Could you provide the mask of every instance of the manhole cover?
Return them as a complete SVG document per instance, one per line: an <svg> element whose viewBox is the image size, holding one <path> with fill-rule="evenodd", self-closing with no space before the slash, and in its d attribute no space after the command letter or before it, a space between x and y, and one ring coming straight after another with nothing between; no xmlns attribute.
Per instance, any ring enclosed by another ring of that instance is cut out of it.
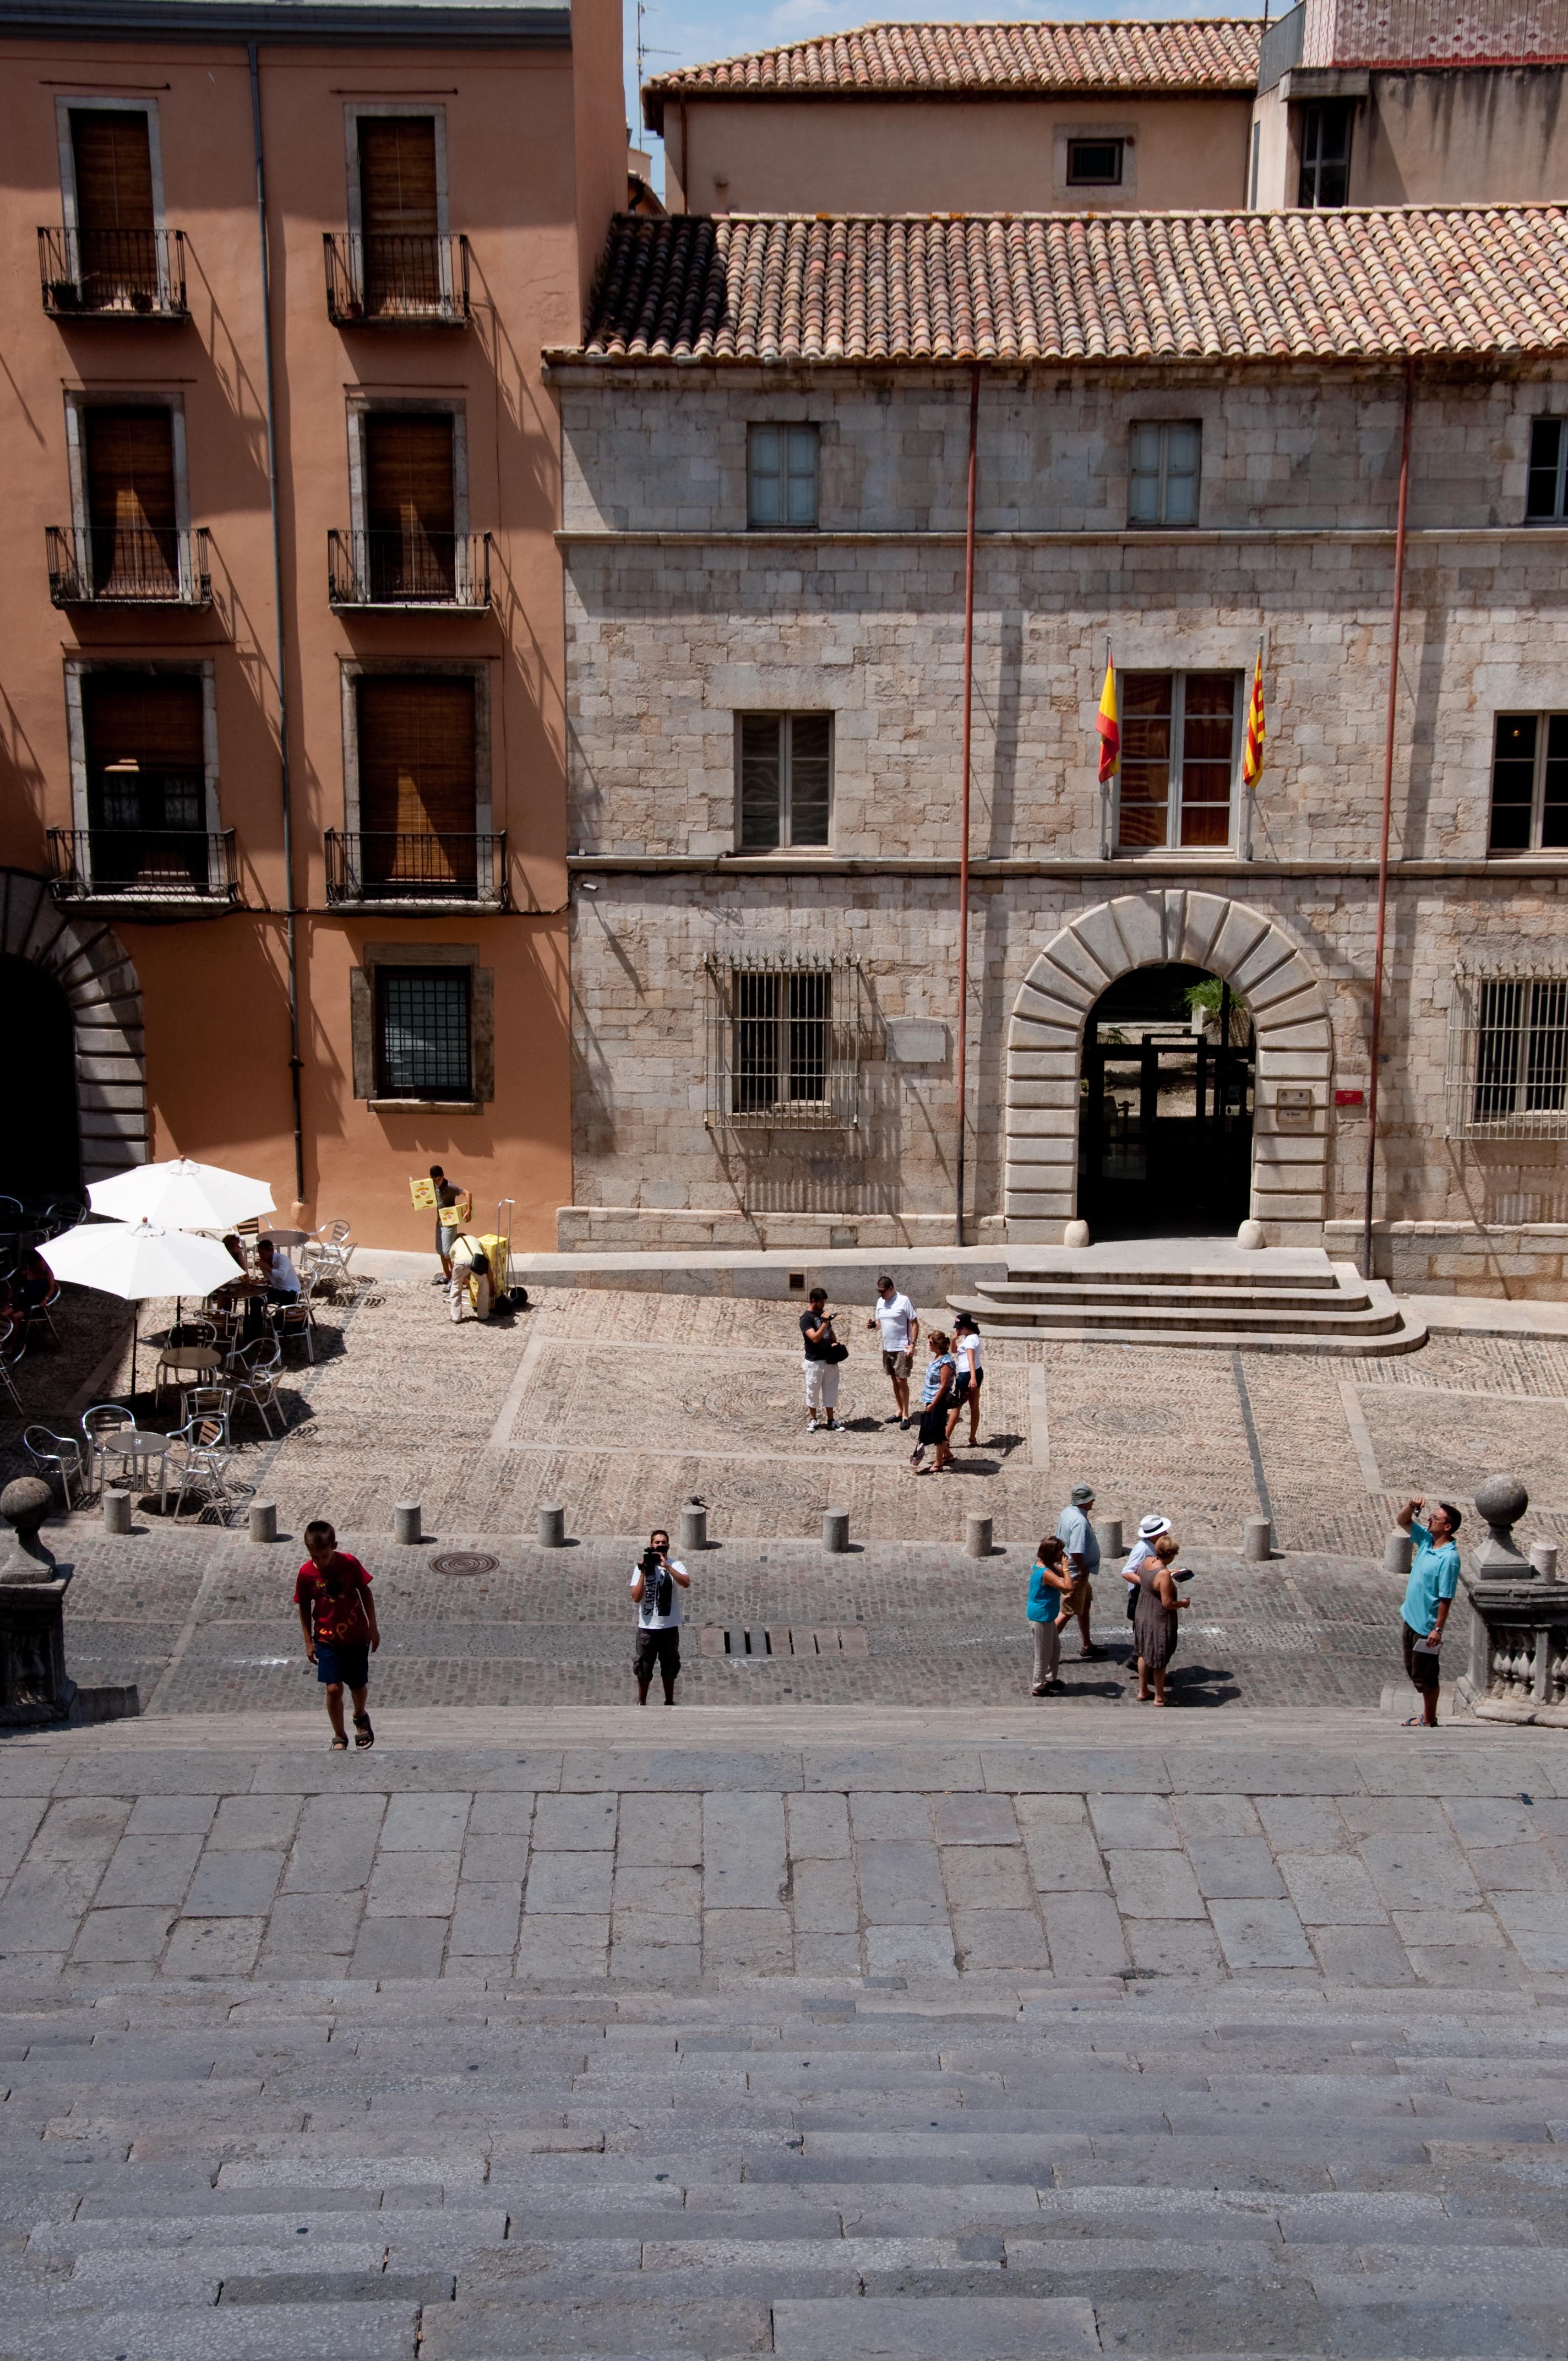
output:
<svg viewBox="0 0 1568 2361"><path fill-rule="evenodd" d="M453 1552L435 1556L431 1563L433 1571L440 1575L461 1577L485 1575L497 1571L500 1561L492 1554L468 1552Z"/></svg>

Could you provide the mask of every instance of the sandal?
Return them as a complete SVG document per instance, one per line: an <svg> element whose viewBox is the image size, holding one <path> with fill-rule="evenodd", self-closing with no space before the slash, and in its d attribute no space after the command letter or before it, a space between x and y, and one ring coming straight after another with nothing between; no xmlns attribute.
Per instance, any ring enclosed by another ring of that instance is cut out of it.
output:
<svg viewBox="0 0 1568 2361"><path fill-rule="evenodd" d="M354 1723L356 1733L355 1742L356 1749L363 1751L374 1747L375 1738L368 1713L354 1715Z"/></svg>
<svg viewBox="0 0 1568 2361"><path fill-rule="evenodd" d="M348 1742L346 1737L334 1737L331 1741L330 1751L346 1751Z"/></svg>

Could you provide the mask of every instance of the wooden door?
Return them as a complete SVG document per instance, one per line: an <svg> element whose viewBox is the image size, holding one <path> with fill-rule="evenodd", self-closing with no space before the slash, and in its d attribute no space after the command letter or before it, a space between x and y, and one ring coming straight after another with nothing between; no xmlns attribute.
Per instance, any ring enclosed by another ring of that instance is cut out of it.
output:
<svg viewBox="0 0 1568 2361"><path fill-rule="evenodd" d="M177 598L180 588L171 411L166 407L93 406L82 412L86 467L93 589L101 598Z"/></svg>
<svg viewBox="0 0 1568 2361"><path fill-rule="evenodd" d="M366 879L411 893L420 887L473 890L477 877L476 689L471 676L363 675L358 684L359 818Z"/></svg>
<svg viewBox="0 0 1568 2361"><path fill-rule="evenodd" d="M378 601L453 598L455 581L454 422L451 413L368 412L365 419L366 501L371 597Z"/></svg>
<svg viewBox="0 0 1568 2361"><path fill-rule="evenodd" d="M98 309L157 300L159 281L148 118L140 109L72 108L70 120L76 191L77 229L84 303Z"/></svg>
<svg viewBox="0 0 1568 2361"><path fill-rule="evenodd" d="M371 313L436 308L441 295L435 124L433 115L361 116L357 125L366 308Z"/></svg>

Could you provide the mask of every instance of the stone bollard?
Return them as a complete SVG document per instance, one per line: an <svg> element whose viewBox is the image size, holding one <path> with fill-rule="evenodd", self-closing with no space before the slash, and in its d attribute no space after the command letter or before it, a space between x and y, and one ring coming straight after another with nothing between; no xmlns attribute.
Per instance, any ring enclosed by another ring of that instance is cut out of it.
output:
<svg viewBox="0 0 1568 2361"><path fill-rule="evenodd" d="M398 1503L394 1510L394 1541L400 1545L417 1545L422 1541L421 1503Z"/></svg>
<svg viewBox="0 0 1568 2361"><path fill-rule="evenodd" d="M966 1518L965 1554L973 1558L988 1558L992 1553L993 1521L992 1516L980 1512L971 1512Z"/></svg>
<svg viewBox="0 0 1568 2361"><path fill-rule="evenodd" d="M1266 1562L1271 1559L1273 1547L1271 1520L1266 1516L1259 1515L1247 1518L1245 1522L1244 1536L1244 1557L1250 1562Z"/></svg>
<svg viewBox="0 0 1568 2361"><path fill-rule="evenodd" d="M680 1510L678 1521L678 1548L684 1555L703 1552L707 1548L707 1508L694 1503L684 1505Z"/></svg>
<svg viewBox="0 0 1568 2361"><path fill-rule="evenodd" d="M825 1551L830 1554L846 1554L850 1545L850 1511L828 1510L823 1512L822 1543Z"/></svg>
<svg viewBox="0 0 1568 2361"><path fill-rule="evenodd" d="M1413 1562L1414 1542L1410 1533L1397 1528L1387 1534L1384 1546L1383 1564L1385 1570L1397 1575L1409 1575Z"/></svg>
<svg viewBox="0 0 1568 2361"><path fill-rule="evenodd" d="M538 1545L546 1548L562 1548L565 1544L565 1510L563 1506L553 1504L539 1507L536 1511L536 1532Z"/></svg>
<svg viewBox="0 0 1568 2361"><path fill-rule="evenodd" d="M103 1495L103 1519L105 1532L118 1535L128 1535L132 1529L133 1499L129 1491L105 1489Z"/></svg>
<svg viewBox="0 0 1568 2361"><path fill-rule="evenodd" d="M1553 1543L1539 1542L1532 1544L1530 1553L1530 1560L1532 1569L1543 1581L1553 1583L1559 1581L1559 1545Z"/></svg>
<svg viewBox="0 0 1568 2361"><path fill-rule="evenodd" d="M254 1543L272 1543L278 1540L276 1503L269 1500L251 1500L248 1511L249 1540Z"/></svg>
<svg viewBox="0 0 1568 2361"><path fill-rule="evenodd" d="M1108 1558L1116 1558L1124 1555L1124 1521L1121 1517L1107 1517L1097 1523L1095 1530L1102 1547L1102 1555Z"/></svg>

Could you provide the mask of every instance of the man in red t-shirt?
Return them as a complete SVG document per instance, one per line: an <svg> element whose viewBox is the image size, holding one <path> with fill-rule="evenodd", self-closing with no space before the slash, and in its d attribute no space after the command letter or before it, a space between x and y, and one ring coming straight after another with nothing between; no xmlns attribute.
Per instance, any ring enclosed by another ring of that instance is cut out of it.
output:
<svg viewBox="0 0 1568 2361"><path fill-rule="evenodd" d="M368 1749L376 1741L367 1708L369 1653L379 1648L379 1634L368 1573L356 1558L337 1549L334 1526L323 1520L307 1523L303 1535L309 1557L299 1572L294 1597L304 1636L307 1658L316 1665L318 1682L323 1686L334 1751L346 1750L343 1701L345 1686L352 1695L356 1748Z"/></svg>

